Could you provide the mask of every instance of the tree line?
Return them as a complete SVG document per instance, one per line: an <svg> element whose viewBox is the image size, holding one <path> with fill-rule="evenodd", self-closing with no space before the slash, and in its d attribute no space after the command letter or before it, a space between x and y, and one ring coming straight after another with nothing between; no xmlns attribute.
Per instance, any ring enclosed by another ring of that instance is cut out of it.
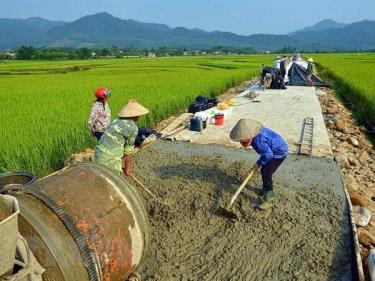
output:
<svg viewBox="0 0 375 281"><path fill-rule="evenodd" d="M29 60L71 60L80 59L103 58L115 58L138 57L156 56L160 57L169 56L200 55L217 55L240 54L249 54L270 53L266 51L258 52L251 47L245 48L237 48L225 46L217 46L210 48L197 48L193 49L187 48L179 48L163 47L147 49L129 48L119 48L115 46L108 48L35 48L31 46L21 46L21 47L12 51L0 52L0 60L8 59ZM286 46L271 53L280 54L304 53L304 51L290 46ZM357 51L344 51L347 52L359 52ZM340 53L340 50L335 51ZM323 53L321 51L316 53Z"/></svg>
<svg viewBox="0 0 375 281"><path fill-rule="evenodd" d="M114 46L109 48L77 48L79 49L71 48L35 48L31 46L21 46L20 48L10 51L4 52L0 52L0 59L38 60L70 60L79 59L102 58L106 58L110 57L114 58L135 57L160 56L181 56L188 55L231 54L244 54L257 53L251 48L245 48L241 49L230 47L218 46L211 48L194 49L186 48L177 48L163 47L146 49L130 48L119 48Z"/></svg>

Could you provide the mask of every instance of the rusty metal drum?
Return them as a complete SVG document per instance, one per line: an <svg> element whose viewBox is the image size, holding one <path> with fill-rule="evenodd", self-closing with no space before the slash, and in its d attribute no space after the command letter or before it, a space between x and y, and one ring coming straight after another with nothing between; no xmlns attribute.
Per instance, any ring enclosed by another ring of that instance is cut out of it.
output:
<svg viewBox="0 0 375 281"><path fill-rule="evenodd" d="M33 183L36 179L35 175L28 173L21 172L18 172L14 173L8 173L0 174L0 191L5 187L3 186L14 184L18 184L27 185Z"/></svg>
<svg viewBox="0 0 375 281"><path fill-rule="evenodd" d="M150 241L150 233L147 215L143 200L138 190L126 180L105 167L95 163L82 163L70 166L37 181L26 187L19 185L14 185L5 188L4 192L17 198L20 208L19 231L26 238L33 253L39 262L46 270L43 276L44 280L58 281L83 280L123 281L143 263Z"/></svg>

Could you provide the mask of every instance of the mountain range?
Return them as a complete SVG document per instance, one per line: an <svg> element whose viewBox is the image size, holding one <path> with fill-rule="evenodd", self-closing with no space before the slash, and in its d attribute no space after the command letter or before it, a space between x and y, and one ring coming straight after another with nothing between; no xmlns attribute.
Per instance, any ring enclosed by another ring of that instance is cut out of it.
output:
<svg viewBox="0 0 375 281"><path fill-rule="evenodd" d="M132 48L173 47L196 48L208 48L220 45L241 48L252 48L258 51L273 51L287 46L297 48L297 50L314 51L362 50L375 50L375 21L366 20L349 24L338 23L332 20L326 19L314 25L284 35L258 34L245 36L227 32L214 31L210 32L199 29L189 29L182 27L172 28L164 24L145 23L133 20L124 20L113 16L107 13L100 13L92 15L85 16L73 22L51 21L40 18L18 19L0 19L0 50L16 48L22 45L28 45L36 47L77 48L83 47L100 48L115 46Z"/></svg>

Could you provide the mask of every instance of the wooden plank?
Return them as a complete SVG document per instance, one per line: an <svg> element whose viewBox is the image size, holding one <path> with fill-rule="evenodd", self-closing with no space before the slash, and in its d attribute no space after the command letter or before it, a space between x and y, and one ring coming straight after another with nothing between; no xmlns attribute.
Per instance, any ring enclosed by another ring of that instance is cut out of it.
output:
<svg viewBox="0 0 375 281"><path fill-rule="evenodd" d="M179 127L186 124L188 121L193 115L192 113L184 113L177 118L171 123L162 131L161 132L162 135L168 135L170 134Z"/></svg>
<svg viewBox="0 0 375 281"><path fill-rule="evenodd" d="M365 276L363 267L362 263L362 259L360 253L360 246L358 238L358 234L353 213L353 208L352 204L350 200L350 196L345 182L344 179L344 175L342 171L342 168L338 162L337 164L339 167L341 179L344 189L344 191L349 211L349 216L352 233L352 242L354 245L354 255L355 263L357 271L357 275L358 281L365 281ZM353 275L354 277L354 273L353 271Z"/></svg>

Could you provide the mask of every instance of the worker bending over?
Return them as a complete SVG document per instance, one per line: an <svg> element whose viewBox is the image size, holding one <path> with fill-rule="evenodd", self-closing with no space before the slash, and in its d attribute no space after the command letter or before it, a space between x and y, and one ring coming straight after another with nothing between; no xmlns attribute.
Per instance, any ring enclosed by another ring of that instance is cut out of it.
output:
<svg viewBox="0 0 375 281"><path fill-rule="evenodd" d="M230 137L233 141L240 142L243 147L247 147L252 146L257 153L261 155L261 156L253 166L252 169L257 170L261 169L261 173L263 182L262 203L258 207L263 210L270 209L273 205L274 197L272 176L278 168L283 162L287 155L288 151L288 146L285 140L277 133L265 127L258 121L250 119L241 119L231 131L230 133Z"/></svg>
<svg viewBox="0 0 375 281"><path fill-rule="evenodd" d="M128 176L131 174L131 163L132 155L134 152L134 145L138 132L138 128L135 122L138 121L139 117L148 113L150 111L134 100L129 100L128 104L124 106L118 115L118 118L112 121L109 126L100 139L99 143L95 146L95 152L94 161L110 168L119 174L123 172Z"/></svg>

